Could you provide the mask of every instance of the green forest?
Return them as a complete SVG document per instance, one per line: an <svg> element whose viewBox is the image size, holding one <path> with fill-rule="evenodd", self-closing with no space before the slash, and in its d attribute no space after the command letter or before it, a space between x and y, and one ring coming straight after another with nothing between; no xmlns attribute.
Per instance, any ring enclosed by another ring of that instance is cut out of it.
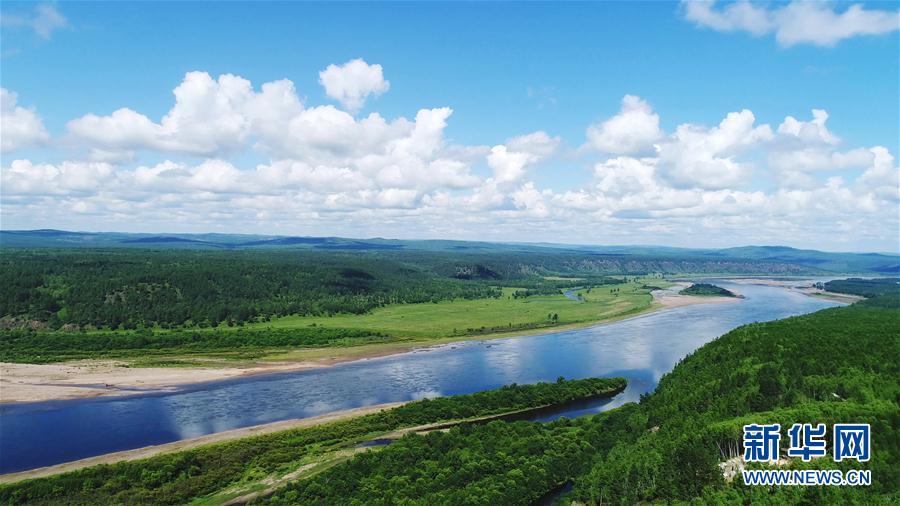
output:
<svg viewBox="0 0 900 506"><path fill-rule="evenodd" d="M580 278L548 279L544 276L562 265L534 255L522 264L517 256L474 257L428 252L393 253L389 252L250 251L52 250L4 250L0 260L0 314L6 327L76 330L81 328L118 329L234 326L288 315L311 316L364 313L389 304L426 303L458 299L500 298L499 284L508 283L536 293L558 293L560 288L617 283L621 280L588 270Z"/></svg>
<svg viewBox="0 0 900 506"><path fill-rule="evenodd" d="M169 328L194 328L262 322L282 316L318 316L338 314L362 314L386 305L500 297L499 285L519 288L518 297L558 293L560 289L607 284L620 281L610 276L639 276L680 273L805 274L816 271L803 265L767 260L655 254L603 254L590 251L480 244L476 247L460 243L447 250L376 249L374 244L356 249L317 250L311 249L200 250L111 248L107 249L22 249L3 247L0 257L0 326L47 330Z"/></svg>
<svg viewBox="0 0 900 506"><path fill-rule="evenodd" d="M208 329L202 330L180 329L164 331L153 331L149 329L83 332L47 332L28 329L8 329L0 332L0 362L27 363L50 363L83 359L112 358L122 359L126 358L145 359L159 356L222 355L247 359L258 357L275 349L352 346L393 341L393 339L383 334L362 329L354 329L315 327L306 327L295 329Z"/></svg>
<svg viewBox="0 0 900 506"><path fill-rule="evenodd" d="M706 283L695 283L690 286L682 290L680 293L686 295L709 296L713 296L736 297L736 295L731 291L715 285Z"/></svg>
<svg viewBox="0 0 900 506"><path fill-rule="evenodd" d="M428 302L458 298L499 297L499 290L486 284L443 276L411 263L374 258L363 254L298 252L93 251L65 251L5 251L0 260L0 308L6 320L35 321L34 326L54 329L62 326L134 329L140 327L217 326L221 323L236 324L287 315L316 315L340 313L362 313L386 304Z"/></svg>
<svg viewBox="0 0 900 506"><path fill-rule="evenodd" d="M850 278L849 279L833 280L823 283L819 283L819 288L831 292L862 296L868 298L878 298L882 301L900 296L900 278L882 278L872 279Z"/></svg>

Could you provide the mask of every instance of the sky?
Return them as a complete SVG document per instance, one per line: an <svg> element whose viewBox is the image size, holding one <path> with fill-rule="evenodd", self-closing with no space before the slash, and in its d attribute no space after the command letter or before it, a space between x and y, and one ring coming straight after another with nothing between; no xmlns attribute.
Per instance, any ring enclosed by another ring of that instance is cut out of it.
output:
<svg viewBox="0 0 900 506"><path fill-rule="evenodd" d="M260 234L719 247L760 244L842 251L900 252L900 18L896 2L837 3L833 2L367 3L9 2L0 3L2 111L0 169L0 227L5 230L44 228L90 231L255 233Z"/></svg>

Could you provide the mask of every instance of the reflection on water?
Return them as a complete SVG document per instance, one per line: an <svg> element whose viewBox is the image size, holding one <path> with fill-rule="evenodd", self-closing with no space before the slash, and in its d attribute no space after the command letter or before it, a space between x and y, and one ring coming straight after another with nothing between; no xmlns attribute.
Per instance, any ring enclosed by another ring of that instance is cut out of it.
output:
<svg viewBox="0 0 900 506"><path fill-rule="evenodd" d="M776 319L829 307L836 304L779 288L716 282L747 297L739 302L681 307L610 324L543 335L489 341L474 341L420 350L406 354L354 362L323 369L258 376L208 384L171 393L124 398L48 402L0 407L0 473L23 470L111 452L178 440L253 425L294 418L301 418L374 404L467 393L500 387L505 384L553 381L558 377L579 378L602 376L624 376L630 381L625 391L614 398L567 407L564 412L547 415L544 419L598 412L633 401L654 388L661 376L695 348L741 324Z"/></svg>

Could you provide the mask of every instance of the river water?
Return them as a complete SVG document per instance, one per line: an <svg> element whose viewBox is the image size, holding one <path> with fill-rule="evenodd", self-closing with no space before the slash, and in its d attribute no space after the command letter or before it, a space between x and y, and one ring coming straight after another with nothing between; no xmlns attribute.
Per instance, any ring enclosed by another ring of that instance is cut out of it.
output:
<svg viewBox="0 0 900 506"><path fill-rule="evenodd" d="M710 340L742 324L777 319L819 310L837 304L776 287L715 282L747 297L736 302L697 305L668 309L618 322L549 334L485 341L472 341L424 349L404 354L347 363L322 369L264 375L192 386L166 394L144 394L120 398L104 398L9 405L0 406L0 474L25 470L107 453L190 438L231 429L377 404L436 396L471 393L514 383L553 381L560 376L572 379L602 376L626 376L629 387L615 398L566 407L565 411L544 416L542 420L597 412L639 399L640 394L652 391L661 377L684 356Z"/></svg>

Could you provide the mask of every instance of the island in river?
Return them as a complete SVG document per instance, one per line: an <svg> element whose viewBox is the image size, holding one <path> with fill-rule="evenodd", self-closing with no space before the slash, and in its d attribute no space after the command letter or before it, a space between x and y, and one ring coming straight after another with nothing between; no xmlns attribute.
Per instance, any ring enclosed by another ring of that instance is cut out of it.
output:
<svg viewBox="0 0 900 506"><path fill-rule="evenodd" d="M692 295L708 297L738 297L740 296L731 291L715 285L707 283L695 283L679 292L685 295Z"/></svg>

